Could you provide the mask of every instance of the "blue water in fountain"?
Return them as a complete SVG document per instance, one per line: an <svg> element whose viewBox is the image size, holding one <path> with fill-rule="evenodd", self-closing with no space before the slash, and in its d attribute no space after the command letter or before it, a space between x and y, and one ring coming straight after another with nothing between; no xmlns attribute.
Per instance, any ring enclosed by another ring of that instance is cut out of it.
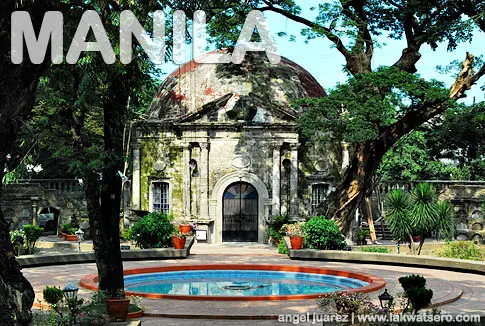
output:
<svg viewBox="0 0 485 326"><path fill-rule="evenodd" d="M351 278L330 275L309 273L256 270L193 270L189 271L179 271L130 275L125 276L125 289L128 291L159 294L199 296L271 296L313 294L319 294L362 287L368 285L367 282Z"/></svg>

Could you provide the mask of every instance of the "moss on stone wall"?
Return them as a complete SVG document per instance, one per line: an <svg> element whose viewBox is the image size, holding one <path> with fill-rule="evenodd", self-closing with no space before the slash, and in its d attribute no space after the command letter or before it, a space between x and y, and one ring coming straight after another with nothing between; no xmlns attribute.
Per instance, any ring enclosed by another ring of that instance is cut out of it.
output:
<svg viewBox="0 0 485 326"><path fill-rule="evenodd" d="M172 146L169 150L169 156L171 164L174 166L173 173L171 174L172 188L171 194L172 198L172 214L176 217L182 217L184 208L183 205L183 168L184 170L183 161L183 151L178 147Z"/></svg>
<svg viewBox="0 0 485 326"><path fill-rule="evenodd" d="M146 139L142 140L141 151L141 178L140 182L141 196L141 210L150 210L149 203L149 177L153 172L153 167L155 152L155 145L156 147L155 139Z"/></svg>

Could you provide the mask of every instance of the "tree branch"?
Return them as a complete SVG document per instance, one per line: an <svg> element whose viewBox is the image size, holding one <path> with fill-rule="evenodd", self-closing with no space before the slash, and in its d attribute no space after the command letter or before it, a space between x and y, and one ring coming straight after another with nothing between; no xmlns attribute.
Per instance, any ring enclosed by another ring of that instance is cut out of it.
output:
<svg viewBox="0 0 485 326"><path fill-rule="evenodd" d="M398 60L393 66L398 68L401 70L406 71L410 73L415 73L417 70L415 65L419 60L421 56L419 52L420 46L416 40L415 35L413 29L414 13L407 8L407 12L405 14L403 25L407 42L407 47L402 51L402 55Z"/></svg>
<svg viewBox="0 0 485 326"><path fill-rule="evenodd" d="M332 42L334 43L338 51L347 58L349 56L349 52L344 45L341 39L336 35L328 28L319 24L313 22L307 19L297 15L291 13L286 10L273 6L270 2L263 0L266 5L268 6L259 8L256 9L263 12L266 11L272 11L280 14L294 21L302 24L313 29L315 29L321 32Z"/></svg>
<svg viewBox="0 0 485 326"><path fill-rule="evenodd" d="M430 119L444 112L450 106L449 102L443 101L435 103L426 103L422 106L411 110L398 121L384 129L384 130L380 137L387 149L391 147L398 140L403 136ZM449 94L449 99L454 100L464 97L465 92L471 88L479 79L479 78L485 74L485 63L476 74L473 74L473 69L472 69L474 57L468 52L466 58L462 64L463 69L458 76L454 84L451 88Z"/></svg>

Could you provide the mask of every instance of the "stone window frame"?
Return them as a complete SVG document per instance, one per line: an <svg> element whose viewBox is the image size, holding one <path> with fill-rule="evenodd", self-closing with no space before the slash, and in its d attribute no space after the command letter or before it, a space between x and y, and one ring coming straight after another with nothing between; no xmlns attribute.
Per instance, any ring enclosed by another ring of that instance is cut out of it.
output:
<svg viewBox="0 0 485 326"><path fill-rule="evenodd" d="M155 212L153 205L154 205L154 188L155 184L157 184L164 183L168 185L168 192L167 196L168 206L168 210L169 211L165 212L161 209L160 208L160 212L167 214L171 214L172 210L172 183L170 180L164 179L152 179L154 180L150 180L149 194L149 211L151 212Z"/></svg>
<svg viewBox="0 0 485 326"><path fill-rule="evenodd" d="M310 210L312 214L316 211L316 207L327 198L331 190L331 184L327 182L316 182L311 184L310 189ZM326 187L326 190L323 197L316 203L315 202L314 188L315 189L322 186Z"/></svg>

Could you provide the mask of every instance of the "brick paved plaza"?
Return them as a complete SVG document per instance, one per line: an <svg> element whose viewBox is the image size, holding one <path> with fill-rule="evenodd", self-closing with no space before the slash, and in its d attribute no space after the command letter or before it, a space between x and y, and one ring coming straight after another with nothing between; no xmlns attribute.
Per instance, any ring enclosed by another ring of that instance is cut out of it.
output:
<svg viewBox="0 0 485 326"><path fill-rule="evenodd" d="M397 281L398 277L415 273L422 275L427 279L428 285L434 292L433 303L457 300L440 308L443 312L456 313L483 313L485 309L485 277L480 275L420 268L383 265L291 260L286 255L277 255L274 247L262 245L217 245L195 244L188 259L176 260L144 261L124 262L124 269L156 266L205 264L210 263L271 264L305 266L314 266L362 272L379 276L386 280L388 291L394 295L402 290ZM277 325L277 320L263 320L273 318L280 314L293 314L319 311L315 300L233 302L229 301L206 301L160 300L142 299L141 305L146 307L146 313L154 317L145 317L141 319L143 325ZM63 286L70 280L77 285L83 276L96 273L95 263L85 264L62 265L28 268L23 269L24 274L32 284L36 292L36 299L42 299L42 289L47 285ZM84 297L90 297L91 291L80 289L79 294ZM218 320L221 316L232 317L239 316L237 320ZM376 299L381 290L370 294L371 298ZM174 318L184 316L187 318Z"/></svg>

